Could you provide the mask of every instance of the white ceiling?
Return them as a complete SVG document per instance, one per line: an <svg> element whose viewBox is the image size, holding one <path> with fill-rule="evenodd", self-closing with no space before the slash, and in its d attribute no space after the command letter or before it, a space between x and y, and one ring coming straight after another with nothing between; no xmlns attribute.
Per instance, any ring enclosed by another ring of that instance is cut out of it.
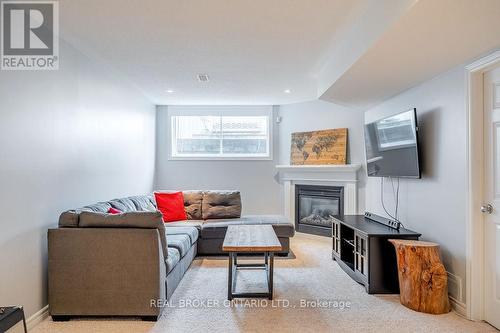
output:
<svg viewBox="0 0 500 333"><path fill-rule="evenodd" d="M111 66L143 91L155 104L202 105L287 104L320 98L360 109L365 109L455 66L500 46L500 0L140 0L60 0L60 31L63 38L88 55ZM197 82L196 74L208 74L211 80L207 83Z"/></svg>
<svg viewBox="0 0 500 333"><path fill-rule="evenodd" d="M500 47L500 0L419 0L407 11L369 47L363 55L324 92L322 99L361 109L367 109L403 91L427 80L458 65L463 64L492 50Z"/></svg>
<svg viewBox="0 0 500 333"><path fill-rule="evenodd" d="M317 98L317 68L324 67L325 53L333 42L336 34L366 1L359 0L181 0L66 0L60 2L60 28L62 37L81 50L96 55L113 66L139 87L157 104L284 104ZM200 73L208 74L212 80L208 83L199 83L195 76ZM174 90L172 94L166 93L169 89ZM283 93L289 88L290 94Z"/></svg>

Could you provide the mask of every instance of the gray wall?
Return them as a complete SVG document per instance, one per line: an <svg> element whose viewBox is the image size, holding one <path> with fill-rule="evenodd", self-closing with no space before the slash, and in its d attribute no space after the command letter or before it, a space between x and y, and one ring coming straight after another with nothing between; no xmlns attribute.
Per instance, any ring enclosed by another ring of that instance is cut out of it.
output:
<svg viewBox="0 0 500 333"><path fill-rule="evenodd" d="M236 189L241 191L243 208L243 214L278 214L281 210L281 204L280 187L275 178L276 155L278 128L274 126L274 160L258 161L247 160L241 161L208 160L168 160L168 153L169 132L168 123L168 106L157 106L157 155L155 189L162 190L172 189L177 190L202 189Z"/></svg>
<svg viewBox="0 0 500 333"><path fill-rule="evenodd" d="M154 107L136 89L131 87L104 66L100 66L61 41L60 70L47 72L37 71L1 71L0 76L0 236L0 303L4 305L25 305L26 315L30 316L47 305L46 270L47 252L46 235L48 227L56 227L59 214L63 210L116 197L149 192L152 188L154 172L154 143L155 129Z"/></svg>
<svg viewBox="0 0 500 333"><path fill-rule="evenodd" d="M324 101L317 100L309 102L295 104L283 105L279 107L279 115L283 118L279 126L279 164L290 164L291 133L296 132L340 128L348 128L348 163L356 163L363 164L364 160L363 125L363 112ZM364 214L364 203L365 199L364 189L366 177L366 172L363 167L358 173L359 180L358 195L358 211Z"/></svg>
<svg viewBox="0 0 500 333"><path fill-rule="evenodd" d="M421 180L401 180L400 207L400 219L407 227L423 234L423 239L440 243L445 266L448 271L459 277L457 281L451 281L451 292L454 297L460 298L457 283L461 283L465 289L465 252L466 182L466 144L465 75L461 66L436 78L407 91L367 111L365 115L366 122L370 122L384 116L416 107L420 131L423 175ZM380 198L380 178L369 178L366 188L366 210L383 215ZM385 192L386 204L393 213L394 202L391 188L388 184Z"/></svg>
<svg viewBox="0 0 500 333"><path fill-rule="evenodd" d="M277 182L275 164L289 164L291 132L349 127L349 160L353 163L362 163L364 159L363 142L363 113L324 101L313 101L303 103L278 106L274 107L274 116L282 116L282 121L278 124L273 120L274 148L274 159L269 161L177 161L168 159L168 148L169 136L168 121L168 106L157 106L157 155L155 189L238 189L242 192L243 214L278 214L283 213L282 185ZM364 213L364 187L365 173L363 169L360 173L359 204L359 211Z"/></svg>

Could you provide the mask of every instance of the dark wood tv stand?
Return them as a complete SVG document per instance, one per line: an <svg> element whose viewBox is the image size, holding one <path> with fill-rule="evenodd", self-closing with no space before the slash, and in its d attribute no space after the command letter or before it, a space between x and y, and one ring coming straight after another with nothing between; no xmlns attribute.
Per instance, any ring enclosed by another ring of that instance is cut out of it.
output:
<svg viewBox="0 0 500 333"><path fill-rule="evenodd" d="M387 239L407 239L418 240L421 234L402 228L398 230L371 220L362 215L345 215L334 219L332 226L333 247L332 254L332 258L337 261L339 265L352 279L365 286L366 291L370 294L387 293L399 293L399 288L396 257L394 247Z"/></svg>

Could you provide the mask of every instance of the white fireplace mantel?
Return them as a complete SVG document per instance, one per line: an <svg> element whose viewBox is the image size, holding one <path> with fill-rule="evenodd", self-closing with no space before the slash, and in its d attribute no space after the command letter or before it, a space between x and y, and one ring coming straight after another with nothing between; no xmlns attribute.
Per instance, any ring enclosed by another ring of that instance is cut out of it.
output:
<svg viewBox="0 0 500 333"><path fill-rule="evenodd" d="M356 172L360 169L361 165L359 164L348 164L346 165L276 165L275 168L281 173L285 174L292 173L290 174L307 173L307 174L314 173L329 174L329 176L335 176L339 174L343 175L348 174L356 179Z"/></svg>
<svg viewBox="0 0 500 333"><path fill-rule="evenodd" d="M358 179L357 174L362 165L359 164L350 164L346 165L275 165L278 172L280 181L284 186L284 211L286 216L293 221L295 220L295 185L319 185L340 186L344 186L344 214L357 214L357 185Z"/></svg>

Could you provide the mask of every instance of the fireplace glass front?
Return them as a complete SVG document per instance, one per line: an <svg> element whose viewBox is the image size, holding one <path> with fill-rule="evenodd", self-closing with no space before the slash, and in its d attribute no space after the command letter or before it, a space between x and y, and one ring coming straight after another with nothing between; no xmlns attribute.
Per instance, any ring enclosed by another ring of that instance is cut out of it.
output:
<svg viewBox="0 0 500 333"><path fill-rule="evenodd" d="M331 236L332 218L337 217L343 214L343 187L329 186L296 185L296 227L297 231L320 235Z"/></svg>

